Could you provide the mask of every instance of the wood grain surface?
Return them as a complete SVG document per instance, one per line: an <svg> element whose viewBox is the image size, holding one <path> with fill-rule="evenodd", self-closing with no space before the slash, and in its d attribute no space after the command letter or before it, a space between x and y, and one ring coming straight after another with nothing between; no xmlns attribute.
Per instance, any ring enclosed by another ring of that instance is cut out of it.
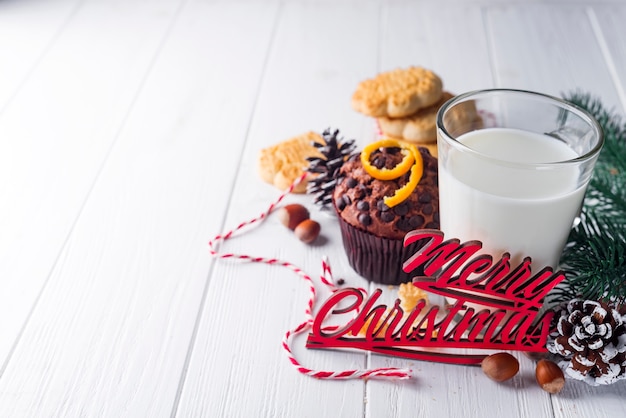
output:
<svg viewBox="0 0 626 418"><path fill-rule="evenodd" d="M621 115L626 105L626 3L617 0L531 1L483 0L266 0L1 0L0 7L0 417L482 417L601 417L626 415L626 382L596 389L570 379L562 393L550 396L535 384L533 361L518 353L522 372L505 384L492 383L477 367L446 365L351 352L306 349L304 336L295 338L293 353L308 368L328 370L391 366L412 368L415 377L407 381L323 381L298 374L280 345L286 331L303 321L309 294L307 282L286 268L210 258L207 242L217 234L261 214L280 193L257 176L256 159L259 149L304 132L334 127L363 146L376 137L374 121L350 109L350 97L357 83L382 71L412 65L426 66L440 75L446 89L456 94L481 88L504 87L534 90L558 96L577 90L592 93ZM315 246L301 243L273 217L220 246L223 251L289 260L316 278L322 256L329 256L335 274L351 286L370 286L348 266L335 218L315 208L309 196L291 195L285 201L304 203L322 226L322 236ZM330 293L318 283L320 301Z"/></svg>

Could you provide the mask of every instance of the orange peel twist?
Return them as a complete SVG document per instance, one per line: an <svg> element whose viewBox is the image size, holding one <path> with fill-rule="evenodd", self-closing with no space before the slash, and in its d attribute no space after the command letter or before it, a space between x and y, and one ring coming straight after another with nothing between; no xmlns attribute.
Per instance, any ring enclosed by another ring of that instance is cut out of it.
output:
<svg viewBox="0 0 626 418"><path fill-rule="evenodd" d="M384 198L384 203L389 207L393 207L407 199L414 190L421 179L423 172L423 160L418 150L414 145L392 139L382 139L366 146L361 153L360 158L365 171L374 178L381 180L390 180L395 179L410 171L409 181L395 192L393 196L388 196ZM379 169L371 164L370 159L371 154L376 150L382 148L400 148L404 156L403 160L392 169L382 168Z"/></svg>

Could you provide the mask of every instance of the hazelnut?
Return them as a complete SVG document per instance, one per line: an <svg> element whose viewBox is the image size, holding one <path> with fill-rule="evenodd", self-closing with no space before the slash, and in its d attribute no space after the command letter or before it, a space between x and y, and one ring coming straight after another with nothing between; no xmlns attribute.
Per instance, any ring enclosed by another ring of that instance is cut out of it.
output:
<svg viewBox="0 0 626 418"><path fill-rule="evenodd" d="M483 359L481 366L484 373L490 378L495 381L500 382L510 379L518 373L519 369L519 362L515 357L508 353L504 352L494 354L490 355Z"/></svg>
<svg viewBox="0 0 626 418"><path fill-rule="evenodd" d="M309 211L303 205L297 204L289 204L279 209L277 214L281 223L293 231L302 221L309 219Z"/></svg>
<svg viewBox="0 0 626 418"><path fill-rule="evenodd" d="M296 236L302 241L306 243L312 243L319 235L321 228L320 224L315 221L310 219L306 219L297 225L294 231Z"/></svg>
<svg viewBox="0 0 626 418"><path fill-rule="evenodd" d="M559 393L563 388L565 384L565 380L564 373L556 363L550 360L542 359L537 364L535 373L537 382L544 391L553 394Z"/></svg>

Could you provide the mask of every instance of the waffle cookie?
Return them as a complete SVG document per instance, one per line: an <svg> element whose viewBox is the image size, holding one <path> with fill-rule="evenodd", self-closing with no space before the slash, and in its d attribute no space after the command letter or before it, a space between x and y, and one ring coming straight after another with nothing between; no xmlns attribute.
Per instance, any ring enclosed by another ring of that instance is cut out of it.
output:
<svg viewBox="0 0 626 418"><path fill-rule="evenodd" d="M440 99L443 87L441 79L432 71L419 67L410 67L406 69L397 69L379 74L375 77L359 83L352 97L352 106L355 110L372 117L404 117L412 114L422 108L432 105Z"/></svg>
<svg viewBox="0 0 626 418"><path fill-rule="evenodd" d="M324 143L323 138L318 134L311 131L263 149L259 152L257 162L257 170L259 175L265 182L269 183L282 190L286 189L298 178L304 173L308 165L307 157L322 157L321 153L312 145L313 142ZM308 177L296 186L293 191L295 193L305 193L308 181Z"/></svg>
<svg viewBox="0 0 626 418"><path fill-rule="evenodd" d="M438 110L445 102L454 96L448 92L443 92L439 100L430 106L419 110L413 114L403 118L378 117L377 120L381 130L384 135L403 139L410 142L418 144L432 144L436 143L436 119Z"/></svg>

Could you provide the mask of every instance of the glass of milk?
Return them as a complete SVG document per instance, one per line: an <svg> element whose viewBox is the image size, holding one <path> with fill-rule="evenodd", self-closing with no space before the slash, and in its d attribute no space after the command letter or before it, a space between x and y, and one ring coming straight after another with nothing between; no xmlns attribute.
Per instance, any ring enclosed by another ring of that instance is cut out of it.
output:
<svg viewBox="0 0 626 418"><path fill-rule="evenodd" d="M457 238L462 242L477 240L483 242L483 253L492 255L496 262L506 251L511 255L511 267L517 266L526 257L531 257L533 274L545 267L557 268L561 254L575 219L579 213L585 192L603 142L602 131L595 119L585 111L560 99L535 92L501 89L494 89L471 92L457 96L442 106L437 115L439 167L440 223L446 239Z"/></svg>

